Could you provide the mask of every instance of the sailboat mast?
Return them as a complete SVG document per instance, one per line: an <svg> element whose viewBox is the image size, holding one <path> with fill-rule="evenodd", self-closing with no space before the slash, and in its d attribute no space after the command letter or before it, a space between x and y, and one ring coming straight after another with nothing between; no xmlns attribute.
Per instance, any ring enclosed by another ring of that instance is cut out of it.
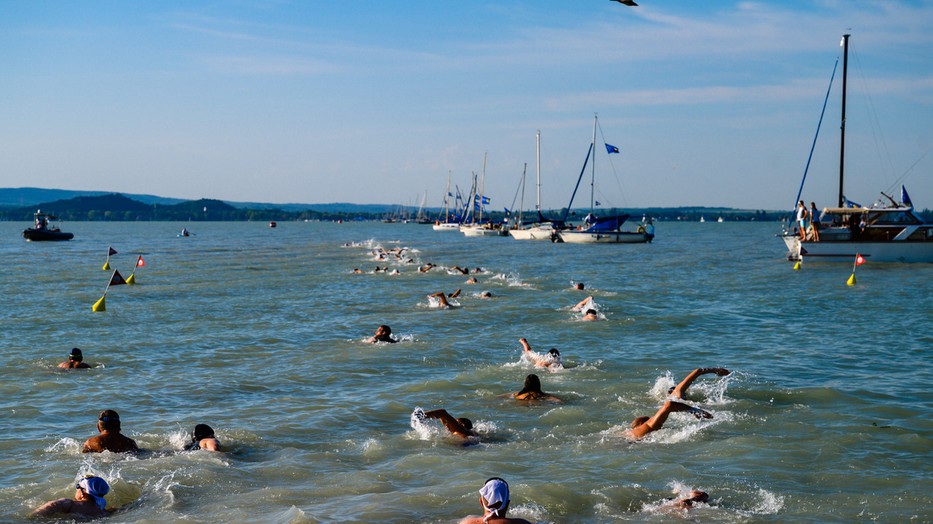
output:
<svg viewBox="0 0 933 524"><path fill-rule="evenodd" d="M540 129L536 133L536 187L537 191L536 202L536 211L540 212L541 209L540 204Z"/></svg>
<svg viewBox="0 0 933 524"><path fill-rule="evenodd" d="M594 125L593 138L591 146L593 153L591 168L591 191L590 214L593 214L594 210L595 177L596 161L595 147L596 141L596 135L598 120L598 115L594 114Z"/></svg>
<svg viewBox="0 0 933 524"><path fill-rule="evenodd" d="M483 218L483 214L485 194L484 190L485 174L486 169L487 157L488 152L484 152L484 157L482 174L480 186L479 213L479 219L478 223L482 224Z"/></svg>
<svg viewBox="0 0 933 524"><path fill-rule="evenodd" d="M840 128L841 132L840 147L839 177L838 200L838 207L843 207L844 203L843 187L844 179L844 163L845 141L846 109L847 77L848 45L850 34L844 34L842 44L844 48L843 69L842 95L841 112L841 124Z"/></svg>
<svg viewBox="0 0 933 524"><path fill-rule="evenodd" d="M449 200L451 196L450 189L451 170L449 170L448 174L447 187L444 200L445 206L445 215L444 222L446 223L450 221L449 204Z"/></svg>

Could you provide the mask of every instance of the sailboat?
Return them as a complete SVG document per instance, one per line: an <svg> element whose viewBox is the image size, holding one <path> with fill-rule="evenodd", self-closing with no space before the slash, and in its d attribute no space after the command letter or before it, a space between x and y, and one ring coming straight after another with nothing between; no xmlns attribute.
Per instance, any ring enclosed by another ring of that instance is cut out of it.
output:
<svg viewBox="0 0 933 524"><path fill-rule="evenodd" d="M654 228L650 222L639 227L637 231L625 231L621 228L630 215L624 214L599 217L594 214L594 201L596 162L596 133L598 125L598 116L594 116L593 138L570 203L564 217L565 221L572 206L573 200L586 169L587 161L591 168L591 187L590 212L586 217L584 226L577 229L563 229L558 232L560 241L571 243L643 243L650 242L654 237L653 232L649 233L648 228ZM607 150L612 146L606 145Z"/></svg>
<svg viewBox="0 0 933 524"><path fill-rule="evenodd" d="M525 173L523 173L522 184L522 198L519 210L518 224L510 228L509 235L516 240L554 240L555 230L553 222L547 221L533 221L529 224L524 223L524 189ZM540 131L536 132L536 202L535 211L541 218L540 195Z"/></svg>
<svg viewBox="0 0 933 524"><path fill-rule="evenodd" d="M837 261L852 262L858 254L870 262L920 262L933 263L933 223L926 222L916 213L905 187L901 186L900 202L882 192L884 200L880 200L870 207L865 207L844 198L844 175L846 107L846 85L849 39L850 35L844 34L842 42L844 48L843 69L839 178L837 207L827 207L823 209L816 235L785 226L781 236L788 250L787 259L793 261ZM796 201L801 201L799 193Z"/></svg>
<svg viewBox="0 0 933 524"><path fill-rule="evenodd" d="M444 202L443 215L438 217L433 226L433 230L438 231L459 231L459 221L454 218L450 213L450 199L451 195L450 190L450 170L448 173L447 187L445 193Z"/></svg>
<svg viewBox="0 0 933 524"><path fill-rule="evenodd" d="M466 237L493 236L508 236L508 229L500 224L495 224L490 221L483 222L483 213L486 205L489 201L484 192L485 175L486 169L487 156L484 152L483 169L479 192L472 192L473 209L470 213L471 221L460 225L460 230ZM474 179L474 188L475 186L475 177Z"/></svg>

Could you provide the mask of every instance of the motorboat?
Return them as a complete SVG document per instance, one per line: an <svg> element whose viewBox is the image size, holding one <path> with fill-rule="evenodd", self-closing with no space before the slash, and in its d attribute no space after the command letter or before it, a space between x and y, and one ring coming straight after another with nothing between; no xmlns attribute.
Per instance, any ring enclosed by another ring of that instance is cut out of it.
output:
<svg viewBox="0 0 933 524"><path fill-rule="evenodd" d="M58 217L41 212L41 210L37 210L35 214L34 227L25 229L21 235L28 241L61 241L70 240L75 236L71 233L62 231L58 225L53 224L53 221L59 220Z"/></svg>

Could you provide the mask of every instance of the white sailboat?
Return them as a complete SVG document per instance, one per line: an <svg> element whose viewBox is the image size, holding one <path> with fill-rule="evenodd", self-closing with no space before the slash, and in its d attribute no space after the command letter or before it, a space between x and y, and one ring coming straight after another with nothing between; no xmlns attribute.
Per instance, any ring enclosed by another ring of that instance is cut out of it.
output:
<svg viewBox="0 0 933 524"><path fill-rule="evenodd" d="M497 236L508 236L508 229L499 224L494 224L488 221L483 222L483 213L487 200L484 191L484 187L487 157L485 152L484 157L482 175L480 186L480 191L474 195L474 207L478 206L478 218L470 223L465 223L460 225L460 230L466 237ZM474 212L471 216L477 216Z"/></svg>
<svg viewBox="0 0 933 524"><path fill-rule="evenodd" d="M519 212L518 223L509 229L509 235L516 240L554 240L555 231L553 223L549 222L532 221L528 224L524 223L523 203L524 199L524 185L525 175L523 172L522 187L522 197ZM540 196L540 131L536 132L536 203L535 210L539 218L541 217Z"/></svg>
<svg viewBox="0 0 933 524"><path fill-rule="evenodd" d="M450 213L449 200L451 195L450 190L450 180L451 174L449 170L448 174L447 187L445 193L443 215L439 216L432 227L436 231L459 231L459 222L454 219Z"/></svg>
<svg viewBox="0 0 933 524"><path fill-rule="evenodd" d="M643 243L650 242L654 236L651 222L642 225L635 231L628 231L622 230L622 226L630 215L626 214L599 217L594 214L594 202L596 163L596 134L598 123L598 116L594 116L593 138L586 158L591 164L591 188L590 211L585 220L585 225L577 229L564 229L557 232L561 241L569 243ZM586 162L577 183L578 188L586 168ZM573 197L567 211L571 209Z"/></svg>
<svg viewBox="0 0 933 524"><path fill-rule="evenodd" d="M851 263L858 254L870 262L916 262L933 263L933 223L924 221L915 211L905 187L901 187L900 202L882 192L884 199L867 208L847 200L844 195L844 173L846 108L846 83L849 34L844 34L842 42L844 49L838 197L837 207L827 207L823 209L817 235L811 235L808 231L800 232L798 228L785 228L781 236L788 250L787 259L794 261L841 261Z"/></svg>

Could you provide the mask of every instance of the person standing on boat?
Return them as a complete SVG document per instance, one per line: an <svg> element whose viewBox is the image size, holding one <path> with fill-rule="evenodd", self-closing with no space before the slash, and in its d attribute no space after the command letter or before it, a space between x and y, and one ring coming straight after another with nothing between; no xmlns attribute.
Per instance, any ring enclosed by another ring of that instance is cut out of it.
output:
<svg viewBox="0 0 933 524"><path fill-rule="evenodd" d="M84 369L92 367L83 361L83 356L82 351L78 348L72 348L68 361L63 362L58 365L59 368L66 369Z"/></svg>
<svg viewBox="0 0 933 524"><path fill-rule="evenodd" d="M811 202L809 213L810 233L812 241L817 242L819 241L819 234L818 230L820 225L820 216L816 207L815 202Z"/></svg>
<svg viewBox="0 0 933 524"><path fill-rule="evenodd" d="M97 425L100 434L90 438L84 443L82 453L99 453L105 451L109 451L115 453L135 453L140 450L134 440L121 434L121 426L119 414L113 410L105 410L100 413Z"/></svg>
<svg viewBox="0 0 933 524"><path fill-rule="evenodd" d="M806 241L806 221L808 213L806 206L803 200L800 200L798 204L797 210L796 219L797 226L801 241Z"/></svg>

